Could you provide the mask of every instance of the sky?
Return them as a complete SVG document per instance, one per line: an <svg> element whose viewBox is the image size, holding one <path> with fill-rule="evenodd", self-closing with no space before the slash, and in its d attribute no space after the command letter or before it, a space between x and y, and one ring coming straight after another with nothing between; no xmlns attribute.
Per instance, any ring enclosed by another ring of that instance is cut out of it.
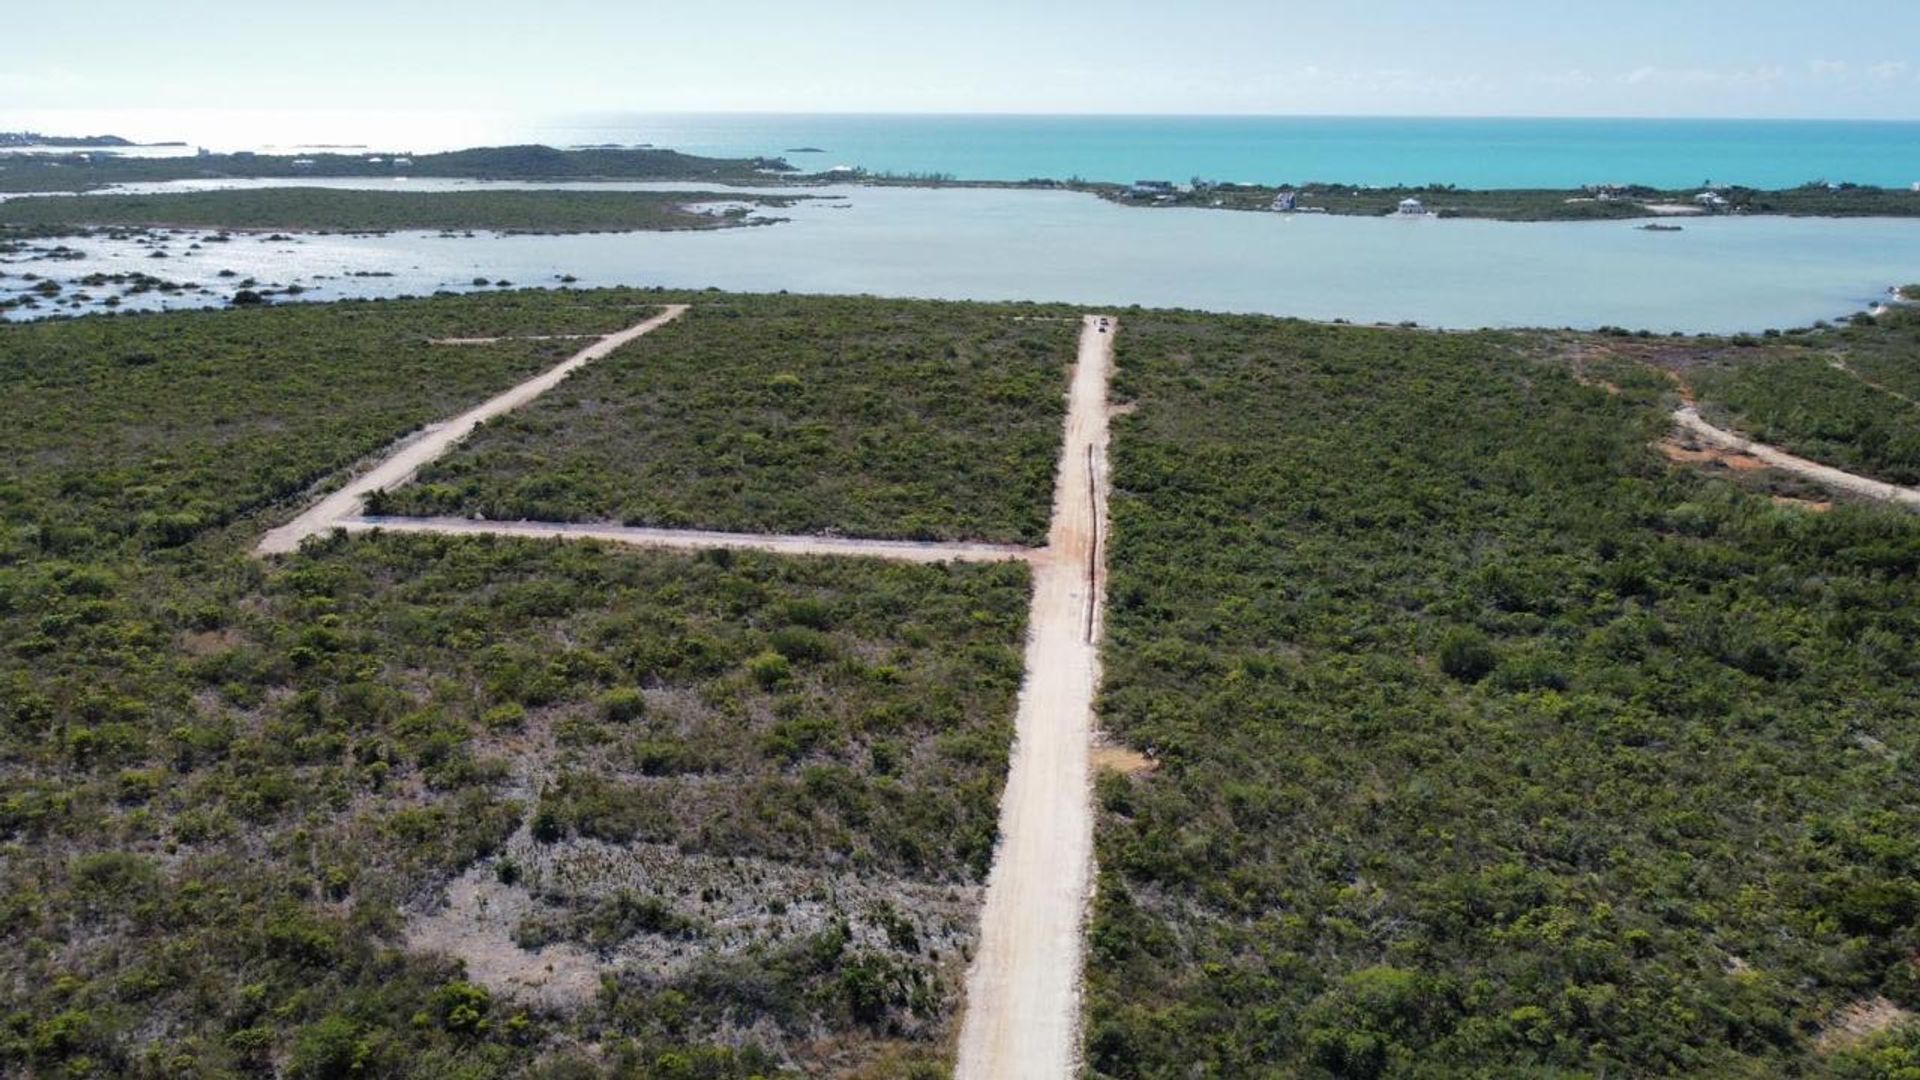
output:
<svg viewBox="0 0 1920 1080"><path fill-rule="evenodd" d="M554 114L582 111L910 112L1753 117L1920 119L1920 2L1860 0L1824 5L1782 0L1607 0L1603 2L1406 2L1291 4L1274 0L971 0L933 4L908 0L731 0L710 5L577 0L330 0L296 5L165 0L95 0L70 4L28 3L8 15L0 62L0 127L179 114L188 110Z"/></svg>

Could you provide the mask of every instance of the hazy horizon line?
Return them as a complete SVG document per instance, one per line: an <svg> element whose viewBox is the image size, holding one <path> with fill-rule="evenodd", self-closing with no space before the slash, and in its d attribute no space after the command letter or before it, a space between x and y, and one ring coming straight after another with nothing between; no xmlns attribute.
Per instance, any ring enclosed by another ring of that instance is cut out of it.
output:
<svg viewBox="0 0 1920 1080"><path fill-rule="evenodd" d="M47 106L19 109L20 113L206 113L311 115L441 115L521 117L559 117L601 115L684 117L715 116L740 117L815 117L819 116L875 118L942 117L952 118L993 117L1040 119L1315 119L1338 120L1535 120L1717 122L1774 122L1896 124L1920 124L1920 115L1900 118L1863 116L1646 114L1642 113L1485 113L1220 111L1216 112L1109 110L1069 111L989 110L779 109L659 109L601 106L551 110L515 110L458 108L410 110L181 106ZM0 106L0 117L12 111Z"/></svg>

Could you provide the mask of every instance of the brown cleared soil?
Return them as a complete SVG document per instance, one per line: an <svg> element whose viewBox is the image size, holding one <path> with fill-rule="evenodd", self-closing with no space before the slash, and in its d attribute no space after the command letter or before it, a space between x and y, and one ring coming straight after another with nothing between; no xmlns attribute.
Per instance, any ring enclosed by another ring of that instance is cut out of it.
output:
<svg viewBox="0 0 1920 1080"><path fill-rule="evenodd" d="M1902 1008L1882 995L1845 1006L1830 1020L1815 1041L1816 1048L1822 1052L1830 1052L1852 1046L1881 1033L1906 1025L1914 1019L1914 1013Z"/></svg>
<svg viewBox="0 0 1920 1080"><path fill-rule="evenodd" d="M1669 460L1679 464L1698 465L1719 465L1736 472L1752 472L1766 469L1768 465L1754 457L1744 453L1718 448L1699 448L1689 447L1671 438L1656 444L1659 451Z"/></svg>

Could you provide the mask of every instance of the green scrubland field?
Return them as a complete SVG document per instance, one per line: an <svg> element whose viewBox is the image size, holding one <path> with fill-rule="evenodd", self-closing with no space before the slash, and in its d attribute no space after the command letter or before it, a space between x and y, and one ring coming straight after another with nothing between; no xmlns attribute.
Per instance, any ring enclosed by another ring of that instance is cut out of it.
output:
<svg viewBox="0 0 1920 1080"><path fill-rule="evenodd" d="M1663 364L1718 363L1742 384L1766 385L1786 360L1741 364L1733 343L1335 328L1269 320L1145 314L1124 324L1117 391L1139 407L1117 423L1110 629L1101 719L1119 740L1151 751L1153 770L1100 780L1100 885L1091 934L1088 1064L1099 1077L1897 1076L1917 1061L1913 1029L1874 1030L1919 1003L1920 831L1914 781L1920 520L1903 511L1843 503L1827 513L1773 500L1765 479L1674 466L1652 449L1678 396ZM1877 361L1888 379L1920 371L1909 315L1805 337L1795 348ZM1809 409L1826 408L1824 382L1792 390Z"/></svg>
<svg viewBox="0 0 1920 1080"><path fill-rule="evenodd" d="M1076 312L1052 307L615 290L528 292L0 325L0 995L0 1074L40 1077L933 1077L947 1074L1009 750L1029 591L1027 568L652 552L481 537L331 535L282 560L253 559L253 543L373 453L552 364L582 344L527 337L612 332L675 302L694 309L475 435L380 510L1035 543L1044 535ZM1901 481L1920 380L1919 316L1902 309L1842 327L1751 340L1379 329L1192 313L1119 311L1109 602L1101 726L1148 763L1097 780L1099 887L1087 935L1087 1073L1116 1078L1617 1076L1907 1078L1920 1066L1920 821L1920 518L1665 443L1684 389L1710 419L1834 464Z"/></svg>
<svg viewBox="0 0 1920 1080"><path fill-rule="evenodd" d="M717 528L740 531L802 533L832 530L875 537L1043 542L1048 522L1068 366L1073 359L1078 322L1061 316L1019 318L1003 307L938 303L763 297L713 299L603 364L594 365L527 408L495 422L381 505L393 512Z"/></svg>

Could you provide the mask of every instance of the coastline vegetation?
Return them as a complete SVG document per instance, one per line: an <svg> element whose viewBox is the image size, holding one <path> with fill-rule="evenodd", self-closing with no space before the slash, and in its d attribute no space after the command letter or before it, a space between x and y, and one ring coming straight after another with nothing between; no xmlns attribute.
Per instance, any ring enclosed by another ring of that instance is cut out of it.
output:
<svg viewBox="0 0 1920 1080"><path fill-rule="evenodd" d="M1858 185L1811 184L1792 189L1766 190L1734 186L1713 189L1724 202L1709 209L1695 201L1703 188L1661 189L1631 185L1607 189L1602 199L1600 189L1465 189L1450 185L1374 187L1314 182L1293 187L1199 183L1171 192L1137 193L1123 185L1088 185L1084 188L1122 205L1146 207L1188 207L1268 211L1280 190L1294 191L1299 208L1343 216L1387 216L1397 212L1402 199L1419 199L1427 213L1444 218L1471 218L1510 221L1570 221L1680 218L1707 213L1831 217L1881 216L1898 217L1920 216L1920 192ZM1649 206L1676 208L1681 213L1652 211Z"/></svg>
<svg viewBox="0 0 1920 1080"><path fill-rule="evenodd" d="M765 182L794 168L778 158L722 159L683 154L671 150L597 148L565 150L535 145L478 148L411 156L388 153L318 153L304 156L239 153L173 157L131 157L108 154L35 154L10 157L0 175L0 192L57 192L86 191L113 184L216 179L280 179L293 182L312 177L402 178L418 177L529 181L646 180L728 183Z"/></svg>
<svg viewBox="0 0 1920 1080"><path fill-rule="evenodd" d="M1336 215L1377 216L1395 213L1402 198L1419 198L1435 216L1518 221L1608 220L1657 217L1650 204L1702 209L1694 200L1703 188L1663 189L1628 183L1609 188L1603 200L1598 189L1465 189L1447 184L1372 186L1323 181L1284 186L1211 182L1198 178L1185 188L1142 194L1121 183L1038 177L1016 182L970 180L942 172L875 173L862 169L806 173L782 158L711 159L664 149L591 147L566 150L536 145L478 148L408 157L389 153L318 153L302 157L241 153L169 158L142 158L103 154L33 154L10 158L0 175L0 192L81 192L116 184L204 179L278 179L295 185L305 178L393 178L406 176L525 181L647 180L722 183L744 186L847 183L887 186L1029 188L1082 191L1128 206L1268 210L1280 190L1296 191L1301 205ZM1814 182L1776 191L1735 185L1714 188L1726 202L1711 212L1831 217L1920 215L1920 192L1862 184Z"/></svg>
<svg viewBox="0 0 1920 1080"><path fill-rule="evenodd" d="M382 232L405 230L485 230L513 233L564 233L714 229L776 220L750 217L750 207L770 208L790 206L794 199L718 193L545 190L500 190L445 192L375 191L312 187L290 187L139 195L45 195L0 201L0 227L9 235L45 237L78 230L113 227L221 229L237 231ZM723 212L703 212L693 207L702 203L727 205Z"/></svg>

